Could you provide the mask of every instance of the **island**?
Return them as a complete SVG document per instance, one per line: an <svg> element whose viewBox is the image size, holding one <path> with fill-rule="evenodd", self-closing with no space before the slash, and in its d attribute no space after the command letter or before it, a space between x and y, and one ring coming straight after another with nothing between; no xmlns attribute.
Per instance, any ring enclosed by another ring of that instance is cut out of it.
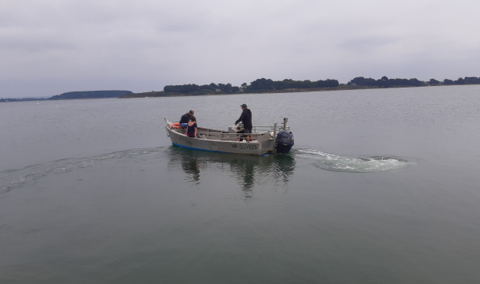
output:
<svg viewBox="0 0 480 284"><path fill-rule="evenodd" d="M103 90L101 91L76 91L63 93L59 95L56 95L48 99L51 100L76 99L80 99L101 98L116 98L131 94L134 92L123 90Z"/></svg>
<svg viewBox="0 0 480 284"><path fill-rule="evenodd" d="M379 79L360 77L356 77L345 84L341 84L335 79L317 80L319 81L285 79L281 81L277 81L263 78L255 80L249 84L244 83L240 86L234 86L229 83L225 84L221 83L217 84L213 83L206 85L187 84L181 85L168 85L164 87L162 91L156 91L136 93L125 90L74 91L64 93L47 98L0 98L0 102L32 101L45 100L85 99L108 98L137 98L160 97L185 96L216 95L260 93L302 92L320 91L383 88L416 87L433 86L466 85L480 84L480 77L466 77L455 80L445 79L441 81L434 79L427 81L422 81L415 78L407 79L398 78L392 79L384 76Z"/></svg>
<svg viewBox="0 0 480 284"><path fill-rule="evenodd" d="M442 82L432 78L428 81L422 81L415 78L409 79L392 79L385 76L377 80L371 78L357 77L351 80L346 84L340 84L338 80L332 79L314 81L306 80L301 81L297 80L287 79L280 81L262 78L254 81L250 84L244 83L240 86L233 86L229 83L225 84L218 84L212 83L208 85L184 84L186 85L168 85L164 87L163 91L156 91L127 94L119 98L135 98L158 97L181 96L216 95L253 93L267 93L316 91L339 90L345 90L377 88L419 87L426 86L455 85L459 85L480 84L480 78L476 77L467 77L454 80L446 79Z"/></svg>

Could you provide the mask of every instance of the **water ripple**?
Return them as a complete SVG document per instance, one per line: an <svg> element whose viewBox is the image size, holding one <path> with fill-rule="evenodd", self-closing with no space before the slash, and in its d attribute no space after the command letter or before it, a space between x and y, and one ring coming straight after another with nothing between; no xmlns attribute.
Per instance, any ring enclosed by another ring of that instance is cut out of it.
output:
<svg viewBox="0 0 480 284"><path fill-rule="evenodd" d="M24 168L0 172L0 193L5 193L17 188L24 186L25 184L34 182L45 176L53 174L58 174L70 172L76 169L85 168L102 161L126 158L132 158L153 153L164 151L164 148L160 148L134 149L114 152L85 158L70 158L62 159L43 164L28 166Z"/></svg>

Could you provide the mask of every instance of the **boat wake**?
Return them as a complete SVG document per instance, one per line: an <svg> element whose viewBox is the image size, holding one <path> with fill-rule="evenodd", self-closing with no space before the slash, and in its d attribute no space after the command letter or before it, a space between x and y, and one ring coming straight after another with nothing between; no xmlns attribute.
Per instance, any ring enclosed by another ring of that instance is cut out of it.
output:
<svg viewBox="0 0 480 284"><path fill-rule="evenodd" d="M390 156L386 156L354 157L349 157L326 153L317 150L309 149L296 149L296 157L300 157L314 160L313 164L317 167L325 170L341 172L360 173L368 173L388 171L404 168L413 163L406 160Z"/></svg>
<svg viewBox="0 0 480 284"><path fill-rule="evenodd" d="M146 159L148 155L156 155L154 159L161 158L156 154L168 155L172 161L180 161L183 169L189 169L192 163L195 169L204 164L221 164L223 169L224 164L231 165L227 168L248 179L248 173L255 172L259 177L263 176L274 175L275 180L282 179L285 183L294 170L296 164L295 160L302 159L308 159L313 161L313 165L324 170L355 173L369 173L395 170L403 168L413 163L399 158L388 156L375 156L354 158L325 153L317 150L309 149L296 149L289 154L258 157L223 153L219 154L181 149L174 147L161 147L157 148L133 149L83 158L68 158L37 165L33 165L23 168L4 171L0 172L0 193L5 193L15 189L30 185L48 176L71 172L79 169L91 167L103 162L113 160L121 160L130 161L137 158Z"/></svg>
<svg viewBox="0 0 480 284"><path fill-rule="evenodd" d="M31 184L44 177L51 175L65 173L78 169L89 167L103 161L123 159L130 159L141 156L164 151L164 148L147 148L143 149L134 149L121 151L84 158L67 158L54 161L43 164L28 166L24 168L4 171L0 173L0 193L5 193L17 188L20 188L27 184Z"/></svg>

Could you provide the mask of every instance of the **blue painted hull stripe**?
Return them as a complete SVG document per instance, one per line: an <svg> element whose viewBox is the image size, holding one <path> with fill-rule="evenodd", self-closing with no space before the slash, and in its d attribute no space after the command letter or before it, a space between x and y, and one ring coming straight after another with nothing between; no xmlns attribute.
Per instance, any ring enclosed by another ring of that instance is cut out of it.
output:
<svg viewBox="0 0 480 284"><path fill-rule="evenodd" d="M194 150L206 151L209 152L224 153L228 153L230 152L224 152L220 151L210 150L203 149L190 147L182 145L172 142L172 144L173 144L180 147ZM272 153L270 153L265 153L261 155L258 156L262 156L270 154ZM242 154L240 153L230 153L232 154Z"/></svg>

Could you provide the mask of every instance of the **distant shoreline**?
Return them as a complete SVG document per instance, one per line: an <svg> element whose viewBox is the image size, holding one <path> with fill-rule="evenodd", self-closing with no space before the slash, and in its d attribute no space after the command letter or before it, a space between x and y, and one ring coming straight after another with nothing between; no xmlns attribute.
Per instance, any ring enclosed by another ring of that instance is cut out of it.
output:
<svg viewBox="0 0 480 284"><path fill-rule="evenodd" d="M177 93L153 92L134 93L132 94L119 97L119 99L138 98L149 98L172 97L181 97L204 96L213 96L234 95L263 94L286 93L295 93L312 92L335 91L361 90L376 89L387 89L410 88L432 87L455 86L462 86L462 85L428 85L424 86L394 86L385 88L383 87L358 87L346 86L326 88L299 89L274 90L262 92L250 92L228 93L211 93L199 94ZM464 87L469 85L463 85ZM475 84L469 84L472 85L477 85Z"/></svg>
<svg viewBox="0 0 480 284"><path fill-rule="evenodd" d="M346 84L339 84L338 80L331 79L314 81L306 80L297 80L287 79L280 81L274 81L270 79L261 78L250 83L250 85L244 83L239 87L221 83L217 84L212 83L208 85L184 84L186 85L168 85L164 87L163 91L156 91L137 93L125 90L72 91L46 98L0 98L0 103L5 102L33 101L54 100L88 99L111 98L140 98L163 97L199 96L222 95L255 94L274 93L286 93L315 92L349 90L376 89L416 87L441 86L480 85L480 78L476 77L470 77L460 78L454 81L446 78L443 82L433 79L426 81L421 81L415 78L409 79L391 79L384 76L380 79L376 80L371 78L357 77L353 79Z"/></svg>
<svg viewBox="0 0 480 284"><path fill-rule="evenodd" d="M168 93L161 91L155 92L151 92L135 93L119 97L120 99L127 98L138 98L161 97L172 97L195 96L207 96L230 95L257 94L282 93L312 92L323 91L351 90L364 89L375 89L379 87L350 87L346 88L336 87L332 87L330 88L323 88L301 89L293 89L277 90L273 90L262 92L248 92L226 93L210 93L200 94L178 93Z"/></svg>
<svg viewBox="0 0 480 284"><path fill-rule="evenodd" d="M56 99L57 101L62 100L76 100L99 99L117 99L140 98L150 98L173 97L181 97L204 96L218 96L231 95L262 94L285 93L295 93L312 92L335 91L357 90L378 89L388 89L407 88L430 87L455 86L459 86L478 85L476 84L470 84L466 85L437 85L415 86L405 86L377 87L353 86L342 85L338 87L303 89L295 89L273 90L262 92L250 92L228 93L211 93L199 94L177 93L166 93L162 91L154 92L133 93L119 97L98 97L82 98L60 99ZM0 98L0 103L28 101L51 101L51 98Z"/></svg>
<svg viewBox="0 0 480 284"><path fill-rule="evenodd" d="M480 78L476 77L470 77L460 78L454 81L446 79L442 82L431 78L428 82L419 80L415 78L409 79L403 79L399 78L393 79L384 76L377 80L371 78L357 77L353 79L346 84L340 84L338 80L330 79L314 81L306 80L297 80L287 79L280 81L274 81L270 79L261 78L254 81L249 84L244 83L239 87L229 84L216 84L212 83L207 85L186 84L184 85L169 85L165 86L163 91L157 91L127 94L121 98L171 97L186 96L220 95L241 94L283 93L308 92L366 89L389 88L436 86L461 85L480 84Z"/></svg>
<svg viewBox="0 0 480 284"><path fill-rule="evenodd" d="M32 101L55 100L60 100L83 99L89 99L112 98L118 98L124 95L133 93L134 92L123 90L99 90L95 91L76 91L68 92L57 95L51 97L43 98L10 98L0 99L0 102L9 102L28 101Z"/></svg>

